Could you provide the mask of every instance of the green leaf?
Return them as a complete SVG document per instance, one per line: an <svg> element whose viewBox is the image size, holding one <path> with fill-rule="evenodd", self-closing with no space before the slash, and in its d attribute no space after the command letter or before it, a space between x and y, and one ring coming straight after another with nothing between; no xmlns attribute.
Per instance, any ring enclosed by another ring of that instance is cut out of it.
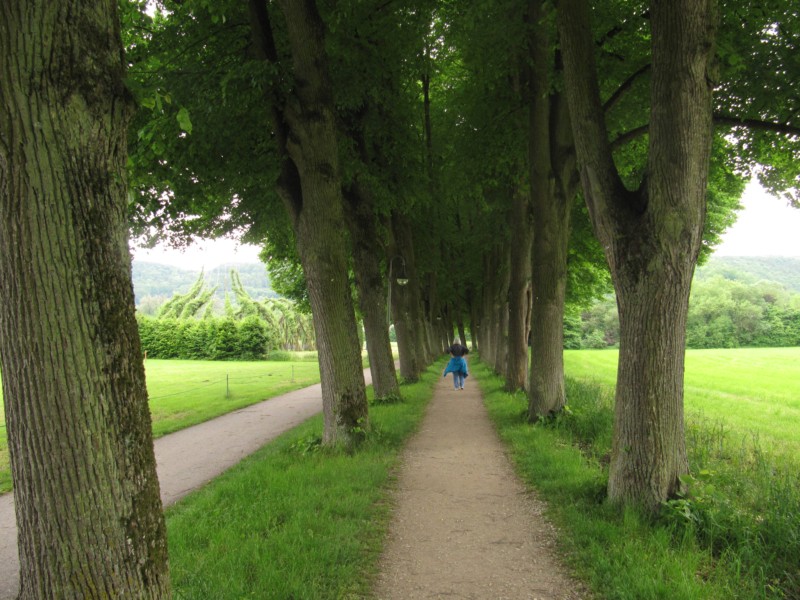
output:
<svg viewBox="0 0 800 600"><path fill-rule="evenodd" d="M190 119L189 110L185 107L181 107L177 114L176 118L181 129L188 134L192 134L192 123Z"/></svg>

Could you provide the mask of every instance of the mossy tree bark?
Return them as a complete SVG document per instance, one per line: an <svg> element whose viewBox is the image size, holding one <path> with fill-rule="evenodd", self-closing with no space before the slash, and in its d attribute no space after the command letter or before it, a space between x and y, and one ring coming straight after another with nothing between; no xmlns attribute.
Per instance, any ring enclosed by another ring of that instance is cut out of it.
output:
<svg viewBox="0 0 800 600"><path fill-rule="evenodd" d="M652 31L652 74L648 161L641 187L635 191L626 191L614 166L603 118L594 59L594 45L589 22L589 8L585 0L562 0L559 4L558 23L564 55L565 79L582 184L594 229L605 251L617 295L621 333L613 444L608 490L611 501L644 506L653 510L680 489L680 477L688 471L683 418L683 386L686 318L691 281L701 244L706 204L706 189L712 133L712 66L716 28L716 8L714 0L651 1L650 16Z"/></svg>
<svg viewBox="0 0 800 600"><path fill-rule="evenodd" d="M368 425L368 410L354 310L349 284L342 191L332 89L327 64L324 25L313 0L278 2L285 19L292 70L292 85L289 91L268 85L265 90L281 160L281 171L277 186L294 228L298 251L306 279L316 335L322 384L324 424L323 442L328 445L350 446L361 438ZM261 58L275 65L279 62L267 4L260 0L250 0L250 10L254 49Z"/></svg>
<svg viewBox="0 0 800 600"><path fill-rule="evenodd" d="M20 598L167 598L170 590L166 536L155 466L143 365L135 317L126 218L126 137L129 101L123 82L124 69L116 2L110 0L47 2L5 3L0 21L0 328L0 358L17 519L20 560Z"/></svg>
<svg viewBox="0 0 800 600"><path fill-rule="evenodd" d="M365 335L375 397L380 398L400 395L389 335L389 320L387 316L386 278L380 268L380 257L382 253L378 245L379 240L372 200L360 184L356 183L345 194L345 204L347 215L347 223L350 229L354 268L357 286L359 291L359 302L364 321Z"/></svg>
<svg viewBox="0 0 800 600"><path fill-rule="evenodd" d="M545 3L540 0L531 0L529 19L532 25L529 45L530 51L531 77L530 132L529 137L533 215L532 285L533 290L529 403L529 421L535 421L544 416L559 412L566 404L563 357L563 330L571 208L578 185L571 130L566 99L554 89L551 80L555 59L545 18Z"/></svg>

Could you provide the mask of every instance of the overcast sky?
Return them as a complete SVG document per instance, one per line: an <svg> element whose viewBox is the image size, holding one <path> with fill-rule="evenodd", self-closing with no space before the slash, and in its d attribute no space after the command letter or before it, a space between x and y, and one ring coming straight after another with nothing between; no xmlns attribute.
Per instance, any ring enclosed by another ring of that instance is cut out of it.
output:
<svg viewBox="0 0 800 600"><path fill-rule="evenodd" d="M742 199L743 209L739 214L736 223L724 234L722 242L715 251L715 256L789 256L800 257L800 210L788 206L786 201L770 195L753 180L748 186Z"/></svg>
<svg viewBox="0 0 800 600"><path fill-rule="evenodd" d="M742 201L744 206L734 226L723 236L723 240L715 252L715 256L791 256L800 257L800 210L789 207L785 201L769 195L753 181L747 188ZM258 263L259 248L251 245L242 245L230 240L208 240L184 250L161 248L151 250L135 249L135 260L164 263L192 270L200 270L203 266L207 271L217 266L234 263Z"/></svg>

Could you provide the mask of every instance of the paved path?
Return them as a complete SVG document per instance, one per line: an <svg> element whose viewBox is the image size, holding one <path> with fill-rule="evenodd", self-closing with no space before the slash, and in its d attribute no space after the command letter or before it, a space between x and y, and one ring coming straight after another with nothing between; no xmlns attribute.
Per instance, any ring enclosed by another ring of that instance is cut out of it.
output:
<svg viewBox="0 0 800 600"><path fill-rule="evenodd" d="M282 395L157 439L154 444L162 501L166 507L206 483L287 430L301 423L322 409L321 386L318 384ZM16 521L14 510L13 494L0 495L0 600L14 599L18 588L19 570ZM371 375L368 369L363 373L368 386L371 382Z"/></svg>
<svg viewBox="0 0 800 600"><path fill-rule="evenodd" d="M454 391L451 376L440 381L420 430L406 448L395 494L395 511L375 591L380 600L403 600L445 598L488 600L514 599L573 600L585 597L582 587L569 579L555 552L555 529L542 517L543 505L527 491L515 475L489 419L473 377L468 377L465 390Z"/></svg>

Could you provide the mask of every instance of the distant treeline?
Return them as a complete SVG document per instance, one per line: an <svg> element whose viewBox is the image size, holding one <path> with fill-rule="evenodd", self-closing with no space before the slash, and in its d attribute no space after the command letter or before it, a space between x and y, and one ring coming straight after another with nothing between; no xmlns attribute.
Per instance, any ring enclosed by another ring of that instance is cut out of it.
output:
<svg viewBox="0 0 800 600"><path fill-rule="evenodd" d="M687 348L780 347L800 346L800 294L790 291L782 284L771 281L752 283L729 279L721 275L714 275L709 278L699 277L694 280L690 302L687 329ZM612 296L597 303L589 310L565 318L565 347L572 349L613 347L619 344L619 322L616 303Z"/></svg>
<svg viewBox="0 0 800 600"><path fill-rule="evenodd" d="M800 257L712 257L707 264L697 269L695 281L703 281L720 276L726 279L752 284L762 281L769 281L781 284L790 291L800 293Z"/></svg>
<svg viewBox="0 0 800 600"><path fill-rule="evenodd" d="M259 301L253 299L246 291L236 270L230 270L230 293L225 296L224 316L216 315L212 305L216 288L208 288L202 273L186 293L178 293L158 307L154 315L137 315L142 348L149 358L229 360L259 360L278 350L316 350L315 339L310 315L297 310L293 302L285 299L269 298Z"/></svg>
<svg viewBox="0 0 800 600"><path fill-rule="evenodd" d="M132 267L133 282L136 301L140 313L153 314L159 305L176 294L186 293L198 278L198 272L157 263L134 261ZM214 296L220 305L224 300L225 292L232 292L232 282L229 274L232 267L236 270L242 284L254 300L278 297L271 285L265 264L256 264L239 264L216 267L204 273L205 281L216 289Z"/></svg>

